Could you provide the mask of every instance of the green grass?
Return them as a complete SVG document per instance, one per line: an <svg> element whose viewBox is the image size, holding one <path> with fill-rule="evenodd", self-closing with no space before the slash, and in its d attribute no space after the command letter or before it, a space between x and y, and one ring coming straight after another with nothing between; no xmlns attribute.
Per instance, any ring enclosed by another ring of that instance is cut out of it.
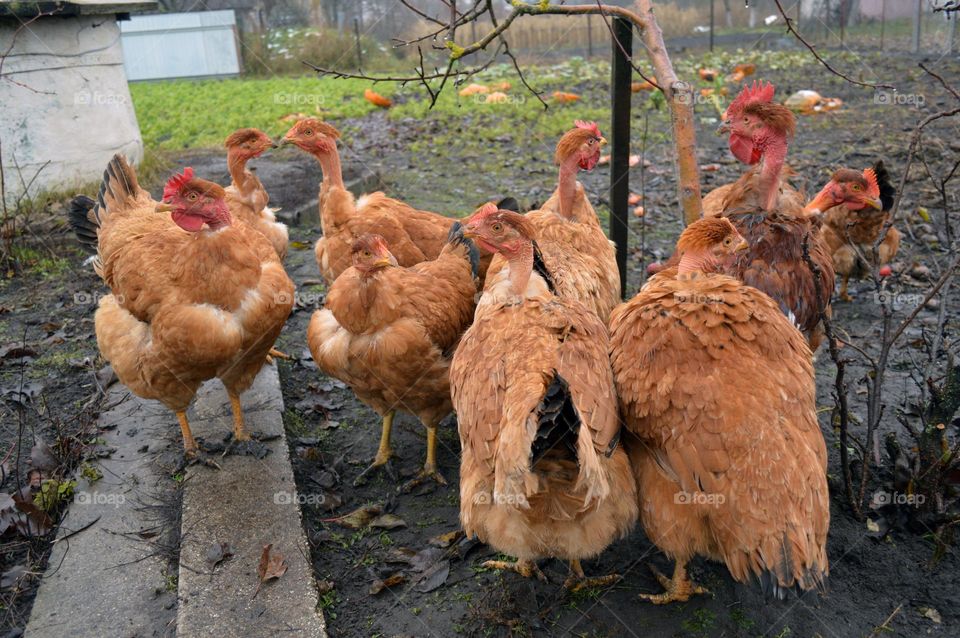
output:
<svg viewBox="0 0 960 638"><path fill-rule="evenodd" d="M520 83L511 65L497 64L468 81L483 83L510 81L507 103L487 104L484 96L461 97L451 78L432 110L423 87L418 84L376 83L362 80L309 77L244 78L221 80L183 80L132 84L130 88L145 144L151 150L179 150L189 148L218 148L229 134L241 127L257 127L276 137L283 134L292 123L281 119L297 112L337 122L346 118L359 118L377 109L363 98L364 89L371 88L395 101L387 117L399 123L410 120L461 123L469 117L468 127L458 133L457 151L474 150L460 146L461 142L487 144L505 136L553 139L569 128L572 119L591 119L603 123L609 121L609 63L573 57L557 65L524 68L529 83L540 92L551 108L547 109ZM804 52L720 51L712 54L678 57L674 60L678 75L700 87L713 86L697 79L697 68L708 66L728 71L738 62L755 62L760 78L765 70L796 67L816 62ZM555 90L580 94L581 100L568 104L556 104L551 97ZM446 143L442 136L425 135L417 150L426 150ZM634 95L635 115L645 106L654 106L651 92Z"/></svg>

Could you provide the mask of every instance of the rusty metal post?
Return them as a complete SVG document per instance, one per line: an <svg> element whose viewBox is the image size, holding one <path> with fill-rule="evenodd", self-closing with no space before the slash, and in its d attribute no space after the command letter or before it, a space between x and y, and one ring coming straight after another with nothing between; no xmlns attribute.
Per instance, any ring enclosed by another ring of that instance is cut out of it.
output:
<svg viewBox="0 0 960 638"><path fill-rule="evenodd" d="M631 91L632 67L629 58L632 54L633 24L624 18L614 18L613 30L611 88L612 110L611 131L610 192L610 239L616 244L616 259L621 281L621 298L625 295L627 278L626 269L628 249L628 218L630 130Z"/></svg>

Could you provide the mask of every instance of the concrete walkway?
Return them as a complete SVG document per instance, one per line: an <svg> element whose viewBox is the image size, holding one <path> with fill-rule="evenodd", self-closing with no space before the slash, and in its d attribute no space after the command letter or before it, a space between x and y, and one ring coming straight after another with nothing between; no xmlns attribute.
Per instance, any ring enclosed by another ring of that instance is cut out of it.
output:
<svg viewBox="0 0 960 638"><path fill-rule="evenodd" d="M101 427L118 425L102 434L106 443L117 450L99 465L105 477L89 486L83 480L57 537L63 538L87 525L91 526L56 543L25 634L31 638L78 636L170 636L206 636L272 636L279 632L300 636L325 637L325 624L317 608L318 600L282 423L283 404L276 367L264 366L253 387L242 398L249 431L277 437L266 443L271 453L263 459L246 456L215 457L223 470L194 466L187 468L182 487L179 577L166 573L168 562L158 555L153 541L158 524L156 507L146 507L176 494L172 480L156 461L159 450L182 446L175 417L158 403L138 400L118 384L111 389L108 405L117 405L100 416ZM227 394L218 380L204 385L189 413L195 435L210 443L219 442L231 431L231 416ZM288 567L284 576L258 587L257 567L265 544L282 554ZM214 543L227 543L233 554L214 567L206 560Z"/></svg>

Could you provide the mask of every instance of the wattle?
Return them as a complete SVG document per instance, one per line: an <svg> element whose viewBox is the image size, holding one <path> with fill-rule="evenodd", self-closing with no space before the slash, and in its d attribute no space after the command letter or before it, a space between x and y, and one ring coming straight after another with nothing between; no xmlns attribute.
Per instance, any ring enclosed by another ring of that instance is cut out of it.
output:
<svg viewBox="0 0 960 638"><path fill-rule="evenodd" d="M183 229L189 232L199 232L202 228L205 222L204 218L197 216L174 211L171 216L174 222Z"/></svg>
<svg viewBox="0 0 960 638"><path fill-rule="evenodd" d="M762 154L753 143L751 139L740 135L732 134L729 139L728 144L729 148L732 153L740 162L751 165L757 163L761 158Z"/></svg>

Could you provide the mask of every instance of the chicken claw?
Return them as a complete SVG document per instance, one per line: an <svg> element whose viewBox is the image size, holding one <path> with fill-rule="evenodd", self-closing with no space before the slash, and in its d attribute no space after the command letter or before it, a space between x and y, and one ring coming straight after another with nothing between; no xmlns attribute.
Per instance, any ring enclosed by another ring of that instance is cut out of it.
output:
<svg viewBox="0 0 960 638"><path fill-rule="evenodd" d="M678 562L675 567L672 579L667 577L653 565L649 566L654 575L667 591L661 594L640 594L639 597L654 604L666 604L672 602L685 602L694 594L709 594L709 590L692 582L686 574L685 564Z"/></svg>
<svg viewBox="0 0 960 638"><path fill-rule="evenodd" d="M535 577L542 582L548 582L546 577L533 561L529 560L518 560L514 562L494 560L489 560L482 563L482 567L490 569L513 571L526 578Z"/></svg>
<svg viewBox="0 0 960 638"><path fill-rule="evenodd" d="M272 347L266 356L266 361L268 365L273 363L274 358L286 360L292 360L292 357Z"/></svg>
<svg viewBox="0 0 960 638"><path fill-rule="evenodd" d="M432 479L438 484L442 486L448 485L446 479L441 475L437 469L436 458L437 436L437 426L427 426L427 451L426 460L423 468L414 478L399 488L397 492L408 493L423 483L428 479Z"/></svg>
<svg viewBox="0 0 960 638"><path fill-rule="evenodd" d="M386 471L388 475L392 480L396 481L400 478L393 467L391 460L395 455L390 444L392 425L395 413L391 411L383 416L381 438L377 454L371 465L366 468L354 481L353 485L357 487L366 483L366 477L371 473L381 467Z"/></svg>
<svg viewBox="0 0 960 638"><path fill-rule="evenodd" d="M596 588L610 586L620 581L623 578L617 574L613 574L597 577L586 578L579 560L575 559L570 561L570 565L571 575L564 582L564 587L572 593L575 593L588 588Z"/></svg>

